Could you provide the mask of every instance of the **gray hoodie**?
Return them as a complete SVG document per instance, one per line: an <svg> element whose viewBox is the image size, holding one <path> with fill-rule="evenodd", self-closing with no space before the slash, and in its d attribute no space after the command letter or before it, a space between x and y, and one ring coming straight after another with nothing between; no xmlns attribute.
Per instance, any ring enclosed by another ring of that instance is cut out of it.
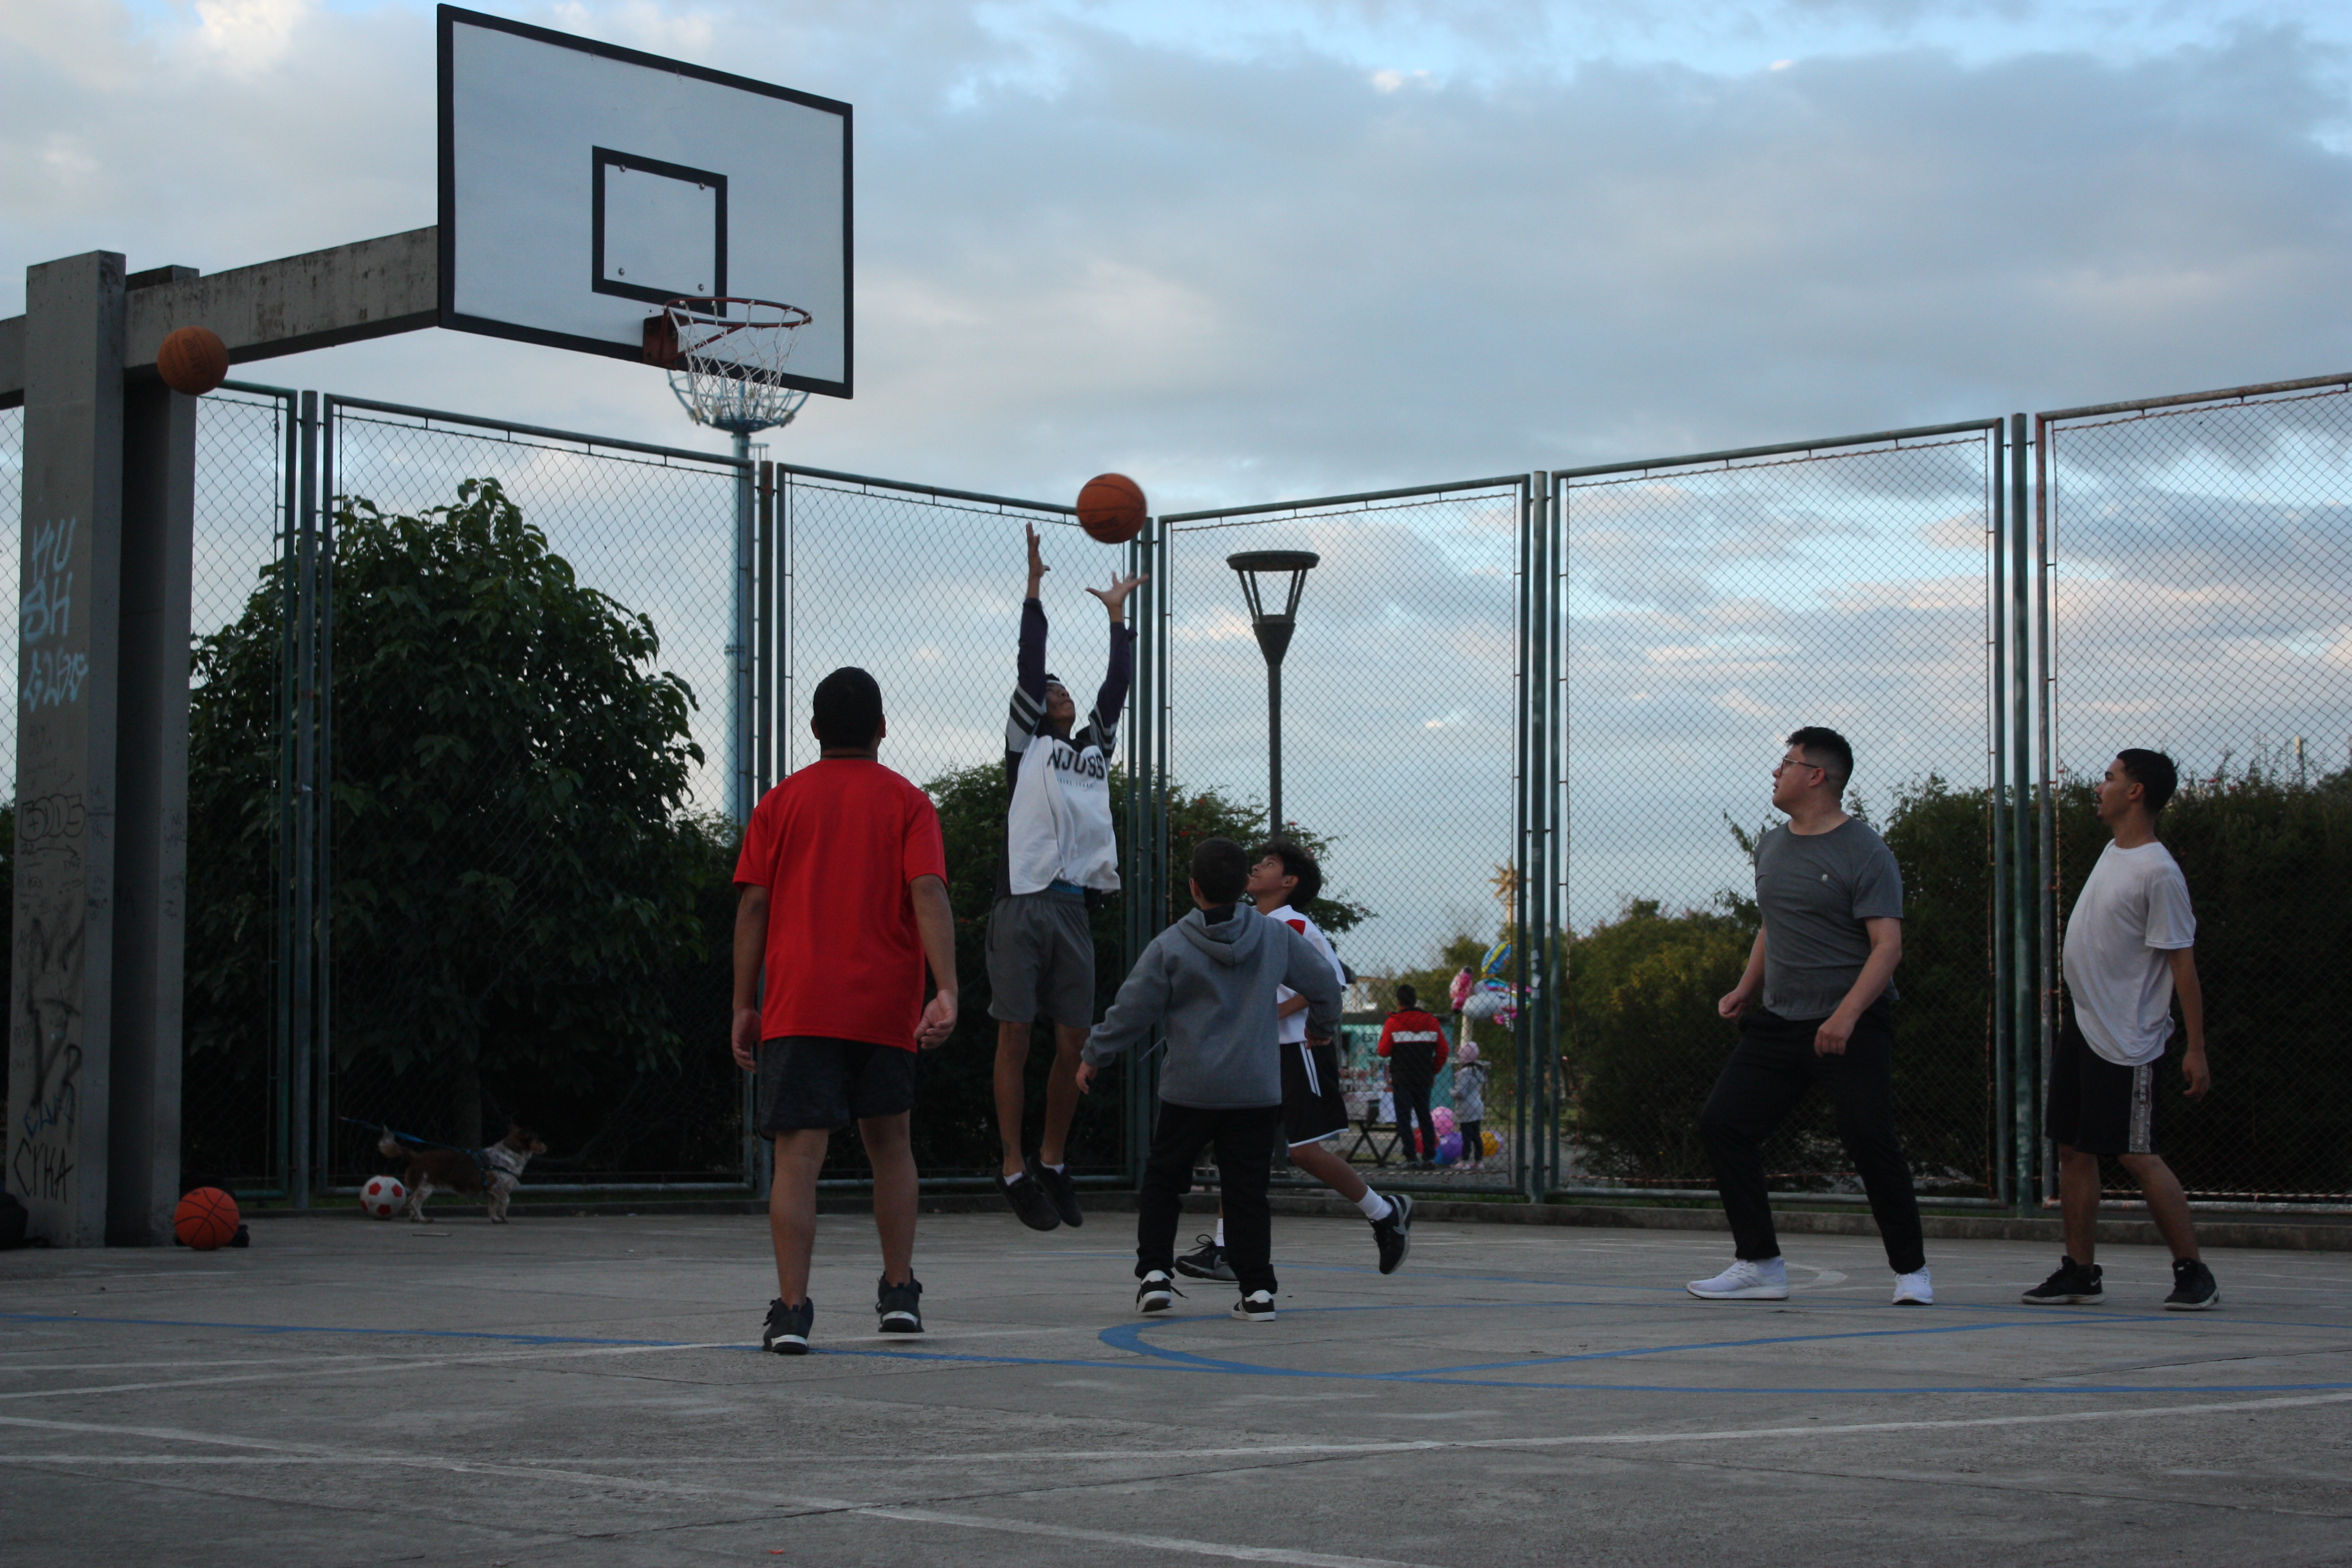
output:
<svg viewBox="0 0 2352 1568"><path fill-rule="evenodd" d="M1163 1100L1214 1110L1278 1105L1283 1098L1276 1038L1276 986L1285 984L1308 998L1308 1032L1327 1037L1336 1033L1342 1002L1340 984L1329 963L1297 931L1239 904L1231 918L1212 926L1197 908L1154 939L1124 982L1111 1008L1091 1032L1081 1059L1096 1067L1142 1040L1154 1024L1164 1023L1168 1047L1159 1090Z"/></svg>

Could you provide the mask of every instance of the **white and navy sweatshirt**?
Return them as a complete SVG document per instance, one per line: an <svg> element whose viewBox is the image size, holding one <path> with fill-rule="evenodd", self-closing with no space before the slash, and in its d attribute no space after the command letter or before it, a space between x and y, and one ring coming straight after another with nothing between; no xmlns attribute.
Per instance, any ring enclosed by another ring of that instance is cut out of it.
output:
<svg viewBox="0 0 2352 1568"><path fill-rule="evenodd" d="M1111 625L1108 668L1092 710L1066 739L1055 735L1045 716L1047 619L1038 599L1026 598L1022 612L1016 683L1009 706L1005 764L1012 790L1007 826L1006 856L997 896L1034 893L1060 885L1107 893L1120 888L1108 785L1117 724L1131 679L1133 631L1122 622Z"/></svg>

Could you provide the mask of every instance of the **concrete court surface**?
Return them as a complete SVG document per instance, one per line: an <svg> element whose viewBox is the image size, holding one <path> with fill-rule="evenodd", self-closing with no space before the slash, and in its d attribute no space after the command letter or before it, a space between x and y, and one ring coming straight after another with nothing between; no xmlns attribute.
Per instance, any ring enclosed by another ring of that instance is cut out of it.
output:
<svg viewBox="0 0 2352 1568"><path fill-rule="evenodd" d="M1728 1256L1724 1235L1423 1224L1405 1271L1381 1279L1360 1222L1276 1217L1283 1316L1271 1325L1230 1321L1231 1288L1196 1283L1171 1321L1132 1315L1131 1215L1040 1236L997 1214L925 1216L917 1254L930 1331L919 1341L872 1332L876 1251L864 1216L825 1216L818 1241L816 1355L785 1360L755 1350L772 1278L758 1217L521 1218L501 1228L457 1208L428 1227L342 1216L258 1220L250 1250L0 1254L0 1559L10 1564L908 1564L1515 1563L2307 1563L2352 1562L2352 1255L2216 1251L2222 1311L2165 1314L2166 1259L2148 1248L2107 1248L2109 1298L2100 1308L2026 1309L2015 1298L2056 1261L2047 1247L1931 1242L1937 1304L1897 1310L1874 1239L1791 1237L1789 1303L1702 1303L1679 1289Z"/></svg>

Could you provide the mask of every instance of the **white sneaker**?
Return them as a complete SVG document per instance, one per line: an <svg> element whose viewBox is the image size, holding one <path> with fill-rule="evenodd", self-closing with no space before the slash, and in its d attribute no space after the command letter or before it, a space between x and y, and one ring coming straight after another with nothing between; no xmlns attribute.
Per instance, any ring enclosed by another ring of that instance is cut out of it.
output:
<svg viewBox="0 0 2352 1568"><path fill-rule="evenodd" d="M1893 1297L1893 1305L1932 1305L1933 1296L1929 1268L1924 1266L1916 1272L1900 1275L1895 1282Z"/></svg>
<svg viewBox="0 0 2352 1568"><path fill-rule="evenodd" d="M1786 1300L1789 1296L1785 1260L1777 1257L1763 1260L1738 1260L1715 1278L1689 1282L1685 1288L1693 1296L1707 1300Z"/></svg>

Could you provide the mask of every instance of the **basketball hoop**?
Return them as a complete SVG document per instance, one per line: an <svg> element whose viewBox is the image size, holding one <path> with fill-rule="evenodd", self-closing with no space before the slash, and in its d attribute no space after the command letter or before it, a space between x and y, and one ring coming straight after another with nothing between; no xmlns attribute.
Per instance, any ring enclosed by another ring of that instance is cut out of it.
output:
<svg viewBox="0 0 2352 1568"><path fill-rule="evenodd" d="M797 330L814 319L810 311L796 306L745 298L673 299L644 324L644 357L667 370L674 394L695 421L741 437L790 423L808 396L807 391L784 385L782 378Z"/></svg>

